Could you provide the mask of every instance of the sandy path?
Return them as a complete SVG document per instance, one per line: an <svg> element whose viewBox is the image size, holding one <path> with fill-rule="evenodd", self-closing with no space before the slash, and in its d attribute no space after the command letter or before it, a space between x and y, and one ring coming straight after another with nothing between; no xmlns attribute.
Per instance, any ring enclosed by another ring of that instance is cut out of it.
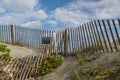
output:
<svg viewBox="0 0 120 80"><path fill-rule="evenodd" d="M63 60L63 64L58 68L54 70L56 71L51 72L53 73L48 74L41 78L43 79L38 78L40 79L38 80L73 80L71 76L73 76L71 74L75 67L78 63L78 61L76 57L70 57L68 58L64 58Z"/></svg>
<svg viewBox="0 0 120 80"><path fill-rule="evenodd" d="M31 55L36 55L38 53L33 50L29 49L25 47L22 47L10 44L0 43L0 44L4 44L7 45L8 48L10 48L10 54L13 58L18 57L23 57Z"/></svg>

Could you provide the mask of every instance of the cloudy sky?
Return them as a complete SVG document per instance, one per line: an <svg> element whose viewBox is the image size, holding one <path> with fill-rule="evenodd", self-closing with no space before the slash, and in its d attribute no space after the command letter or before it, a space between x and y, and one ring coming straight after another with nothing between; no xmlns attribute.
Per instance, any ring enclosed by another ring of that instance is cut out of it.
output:
<svg viewBox="0 0 120 80"><path fill-rule="evenodd" d="M25 27L37 28L44 29L63 29L69 27L76 27L83 23L87 22L88 21L99 19L111 19L120 18L120 0L0 0L0 24L13 24Z"/></svg>

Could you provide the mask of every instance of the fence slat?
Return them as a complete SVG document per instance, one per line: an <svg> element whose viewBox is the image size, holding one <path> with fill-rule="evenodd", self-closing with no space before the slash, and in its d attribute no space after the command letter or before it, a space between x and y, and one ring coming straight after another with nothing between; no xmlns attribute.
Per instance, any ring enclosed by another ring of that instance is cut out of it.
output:
<svg viewBox="0 0 120 80"><path fill-rule="evenodd" d="M101 25L99 19L98 22L100 29L103 39L106 49L107 53L108 52L108 48L106 43L105 38Z"/></svg>
<svg viewBox="0 0 120 80"><path fill-rule="evenodd" d="M92 35L90 31L90 27L88 22L87 24L88 30L90 37L91 46L90 47L92 48L92 52L96 51L94 49L94 44L92 39Z"/></svg>
<svg viewBox="0 0 120 80"><path fill-rule="evenodd" d="M95 32L95 27L93 23L94 22L90 22L92 26L93 33L95 37L96 45L97 51L98 49L101 53L100 46L98 40L96 30Z"/></svg>
<svg viewBox="0 0 120 80"><path fill-rule="evenodd" d="M95 51L98 51L96 42L94 34L92 27L92 24L89 22L91 34L93 38L92 37L93 41L93 47Z"/></svg>
<svg viewBox="0 0 120 80"><path fill-rule="evenodd" d="M120 19L118 19L119 29L120 27Z"/></svg>
<svg viewBox="0 0 120 80"><path fill-rule="evenodd" d="M120 38L116 27L115 22L116 21L112 20L114 27L117 37L119 43L120 45Z"/></svg>
<svg viewBox="0 0 120 80"><path fill-rule="evenodd" d="M82 53L82 38L81 40L82 35L81 37L81 32L80 27L78 27L79 33L79 38L80 42L79 40L80 44L80 50Z"/></svg>
<svg viewBox="0 0 120 80"><path fill-rule="evenodd" d="M83 34L85 43L85 47L84 47L87 52L87 42L85 33L84 26L83 24L82 26Z"/></svg>
<svg viewBox="0 0 120 80"><path fill-rule="evenodd" d="M96 25L96 21L94 21L95 27L95 28L97 31L98 36L100 43L100 49L102 46L103 53L104 51L104 50L102 42L100 35L97 24Z"/></svg>
<svg viewBox="0 0 120 80"><path fill-rule="evenodd" d="M70 33L71 33L70 35L71 41L70 45L71 43L71 54L73 50L73 44L72 37L73 39L72 35L72 29L70 29Z"/></svg>
<svg viewBox="0 0 120 80"><path fill-rule="evenodd" d="M110 42L110 41L107 30L104 20L102 20L103 25L105 32L109 45L112 52L113 52L112 46ZM112 35L112 31L110 29L110 31ZM113 38L113 37L112 36L112 38Z"/></svg>
<svg viewBox="0 0 120 80"><path fill-rule="evenodd" d="M82 44L82 54L84 52L85 44L84 43L83 32L81 25L80 28L81 32Z"/></svg>
<svg viewBox="0 0 120 80"><path fill-rule="evenodd" d="M77 39L78 51L80 51L80 41L79 30L79 26L77 29Z"/></svg>
<svg viewBox="0 0 120 80"><path fill-rule="evenodd" d="M117 46L115 42L114 36L112 30L109 20L107 20L108 25L110 30L110 32L112 36L113 41L116 51L118 51ZM111 43L110 42L110 44L111 44Z"/></svg>
<svg viewBox="0 0 120 80"><path fill-rule="evenodd" d="M90 47L90 41L87 29L86 24L84 24L85 29L87 37L88 43L88 47ZM89 50L88 49L88 51L89 51Z"/></svg>

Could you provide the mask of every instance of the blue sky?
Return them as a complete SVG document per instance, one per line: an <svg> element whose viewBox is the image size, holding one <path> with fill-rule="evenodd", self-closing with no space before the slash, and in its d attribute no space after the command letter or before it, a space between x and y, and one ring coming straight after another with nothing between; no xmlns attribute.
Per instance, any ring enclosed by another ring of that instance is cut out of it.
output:
<svg viewBox="0 0 120 80"><path fill-rule="evenodd" d="M35 28L46 29L50 30L53 29L57 30L60 29L64 29L70 27L76 27L82 24L83 23L93 20L100 19L111 19L111 18L115 19L116 18L120 18L120 0L0 0L0 24L13 24L25 27Z"/></svg>
<svg viewBox="0 0 120 80"><path fill-rule="evenodd" d="M73 1L74 0L39 0L39 3L41 3L41 8L47 11L48 12L55 10L57 8L62 7Z"/></svg>

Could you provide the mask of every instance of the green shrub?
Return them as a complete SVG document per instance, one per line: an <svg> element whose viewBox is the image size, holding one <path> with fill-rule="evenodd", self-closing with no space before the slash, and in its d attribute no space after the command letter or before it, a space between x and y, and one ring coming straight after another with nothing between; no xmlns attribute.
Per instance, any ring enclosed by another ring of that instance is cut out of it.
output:
<svg viewBox="0 0 120 80"><path fill-rule="evenodd" d="M5 53L5 54L0 55L0 59L2 57L7 60L10 60L12 58L9 53Z"/></svg>
<svg viewBox="0 0 120 80"><path fill-rule="evenodd" d="M57 57L54 55L53 55L48 58L47 59L49 63L50 63L53 68L56 68L62 64L62 57Z"/></svg>
<svg viewBox="0 0 120 80"><path fill-rule="evenodd" d="M59 67L62 63L62 57L61 56L57 56L54 54L51 55L51 56L47 58L42 60L42 63L37 66L36 69L41 72L39 72L41 76L42 75L43 75L53 71L55 68ZM32 76L30 77L34 77L35 75L32 70L31 74ZM34 74L34 75L33 76L33 74Z"/></svg>
<svg viewBox="0 0 120 80"><path fill-rule="evenodd" d="M1 52L5 52L9 53L10 51L9 47L8 49L6 45L0 44L0 50Z"/></svg>
<svg viewBox="0 0 120 80"><path fill-rule="evenodd" d="M41 69L40 73L43 75L53 71L53 69L57 68L58 67L62 64L62 57L56 57L55 55L51 55L51 56L43 60L41 65Z"/></svg>
<svg viewBox="0 0 120 80"><path fill-rule="evenodd" d="M0 44L0 51L6 51L6 47L8 46Z"/></svg>
<svg viewBox="0 0 120 80"><path fill-rule="evenodd" d="M0 59L2 57L7 60L12 58L12 56L11 58L9 53L10 51L9 47L8 49L6 45L4 45L0 44L0 52L4 52L1 54L0 55Z"/></svg>
<svg viewBox="0 0 120 80"><path fill-rule="evenodd" d="M31 71L30 76L32 77L36 76L35 75L34 71Z"/></svg>

